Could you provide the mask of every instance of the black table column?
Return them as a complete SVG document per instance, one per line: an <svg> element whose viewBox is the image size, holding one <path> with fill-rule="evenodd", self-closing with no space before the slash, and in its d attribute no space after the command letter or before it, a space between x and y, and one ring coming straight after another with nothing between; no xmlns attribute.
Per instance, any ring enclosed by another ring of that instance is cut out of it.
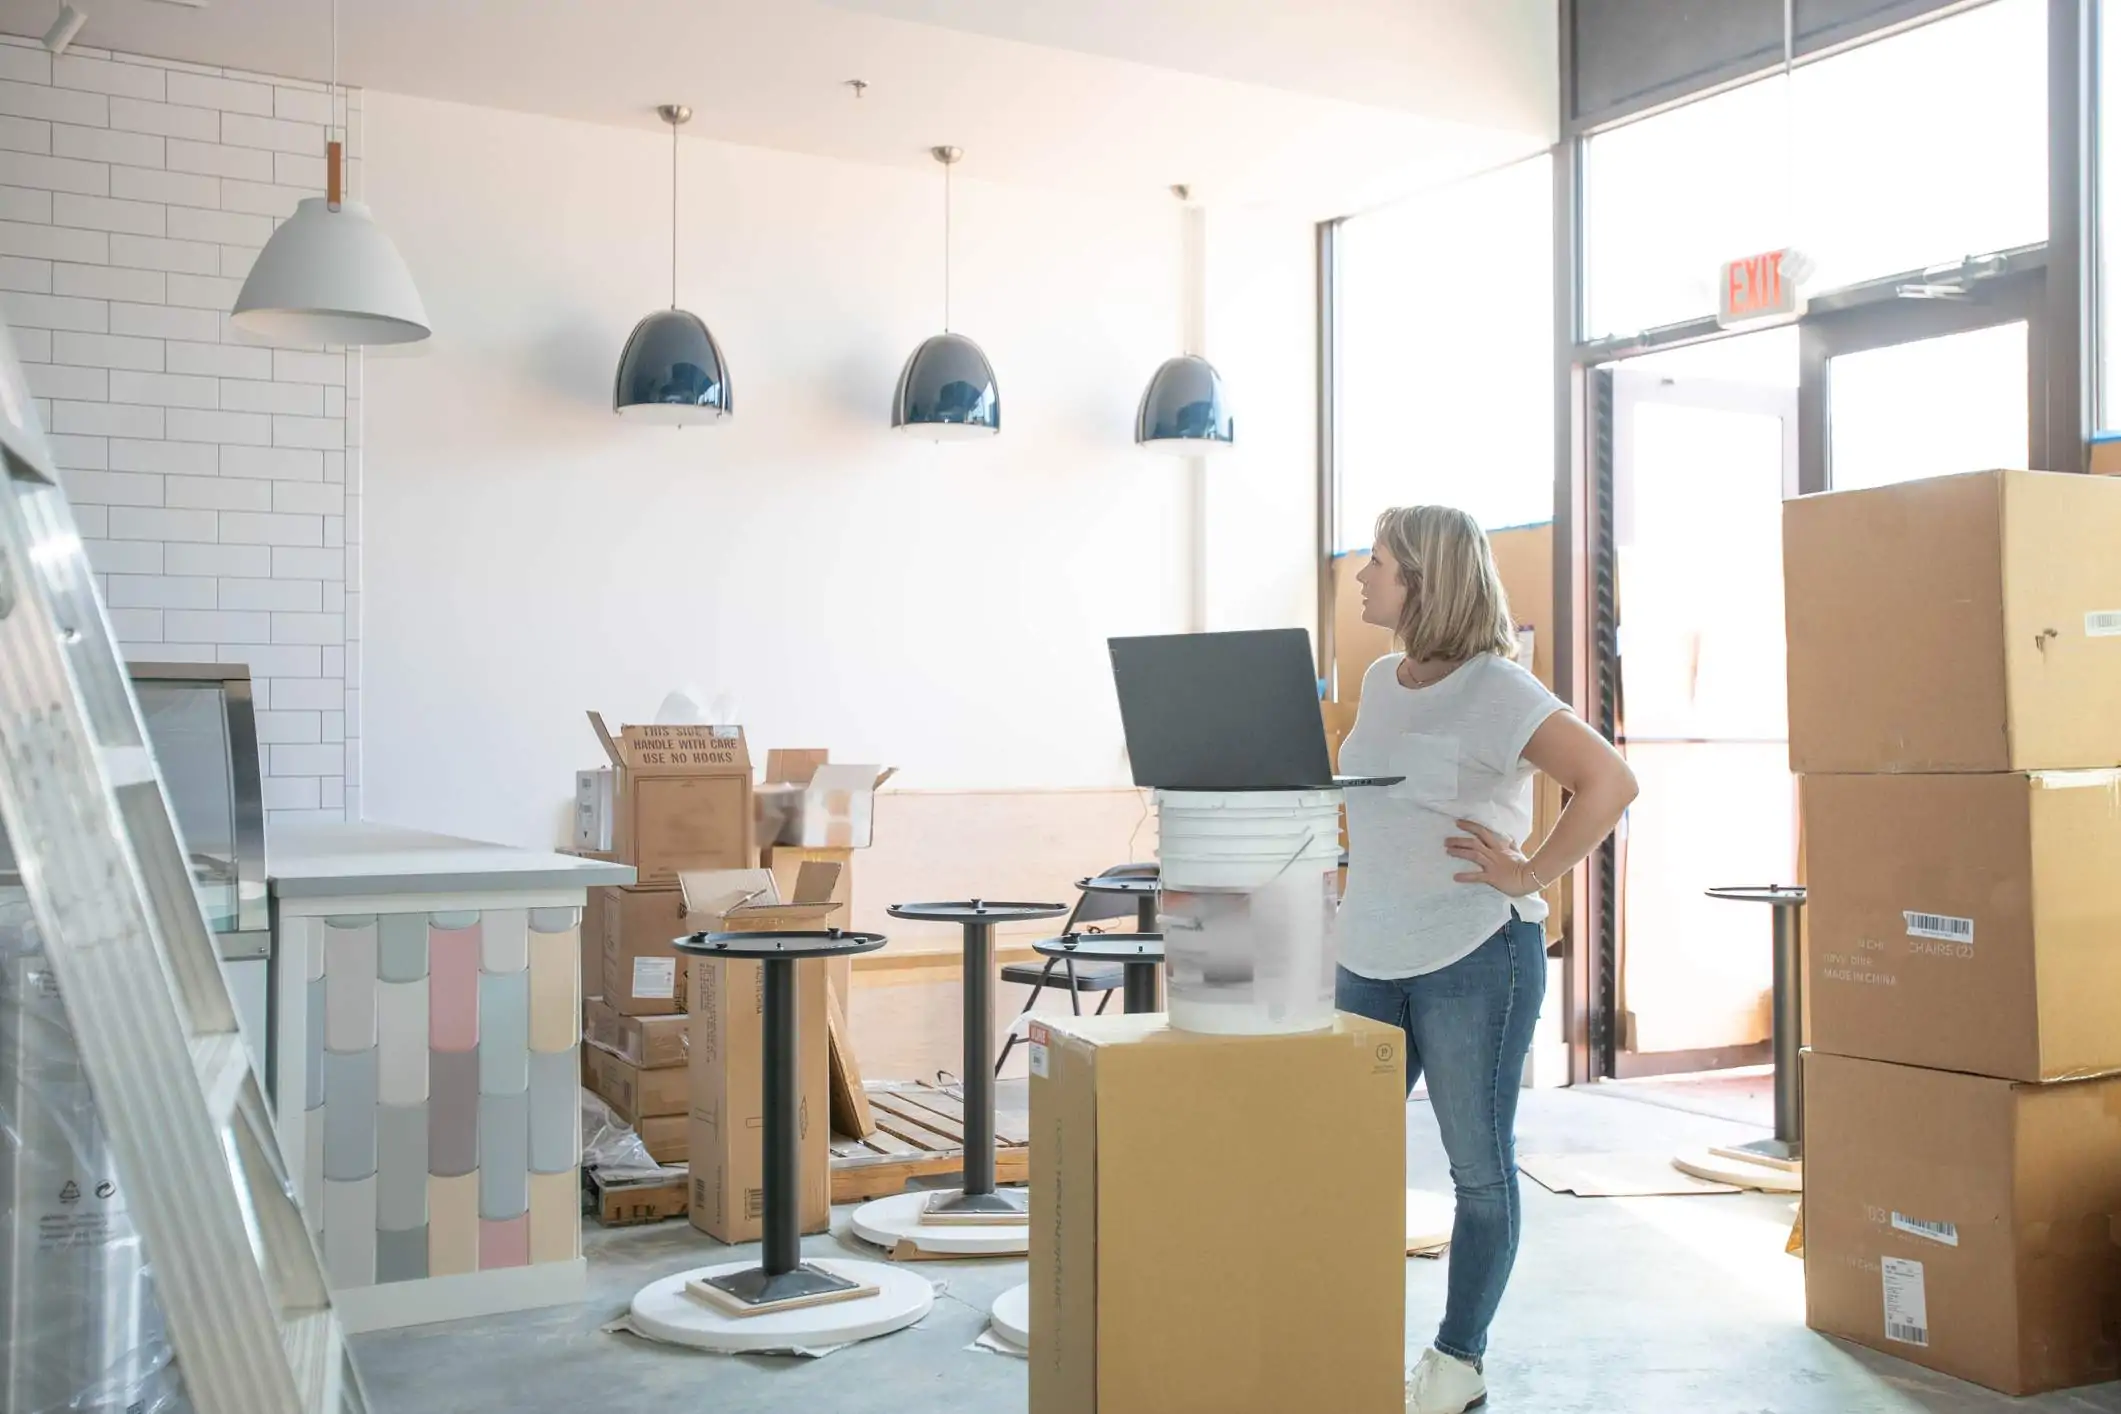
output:
<svg viewBox="0 0 2121 1414"><path fill-rule="evenodd" d="M1059 917L1069 910L1060 904L973 901L900 904L888 909L890 916L903 920L955 923L963 929L963 1129L965 1145L962 1193L937 1204L930 1212L942 1214L1016 1214L1028 1211L1023 1193L997 1191L995 1176L993 1058L994 1036L994 929L1001 924Z"/></svg>
<svg viewBox="0 0 2121 1414"><path fill-rule="evenodd" d="M1802 886L1712 888L1705 892L1712 898L1769 904L1773 910L1772 1043L1774 1062L1774 1138L1737 1147L1778 1163L1796 1163L1802 1160L1803 1134L1801 1056L1802 1034L1802 984L1801 912L1808 896Z"/></svg>
<svg viewBox="0 0 2121 1414"><path fill-rule="evenodd" d="M796 968L799 961L874 952L887 944L884 935L834 931L819 932L738 932L689 935L675 940L676 948L696 958L758 960L763 968L763 1083L762 1168L763 1236L760 1266L709 1280L713 1286L744 1305L758 1307L858 1290L855 1284L801 1261L800 1059Z"/></svg>

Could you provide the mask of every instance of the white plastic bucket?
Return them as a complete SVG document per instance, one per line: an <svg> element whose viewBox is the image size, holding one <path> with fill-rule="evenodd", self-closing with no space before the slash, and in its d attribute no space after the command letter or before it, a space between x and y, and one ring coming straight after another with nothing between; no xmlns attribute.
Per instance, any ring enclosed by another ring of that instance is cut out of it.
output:
<svg viewBox="0 0 2121 1414"><path fill-rule="evenodd" d="M1165 941L1167 1008L1175 1029L1222 1034L1283 1034L1325 1029L1333 1021L1333 928L1339 900L1339 792L1333 791L1158 794L1161 889L1160 925Z"/></svg>

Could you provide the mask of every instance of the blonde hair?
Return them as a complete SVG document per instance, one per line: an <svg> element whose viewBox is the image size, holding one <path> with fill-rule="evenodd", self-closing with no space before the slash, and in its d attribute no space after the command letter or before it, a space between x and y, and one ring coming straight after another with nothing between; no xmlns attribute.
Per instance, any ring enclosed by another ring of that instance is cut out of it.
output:
<svg viewBox="0 0 2121 1414"><path fill-rule="evenodd" d="M1393 632L1408 656L1417 661L1433 659L1460 661L1488 652L1513 660L1517 652L1517 638L1505 591L1485 533L1471 515L1457 508L1430 505L1387 509L1377 520L1376 539L1397 564L1408 598Z"/></svg>

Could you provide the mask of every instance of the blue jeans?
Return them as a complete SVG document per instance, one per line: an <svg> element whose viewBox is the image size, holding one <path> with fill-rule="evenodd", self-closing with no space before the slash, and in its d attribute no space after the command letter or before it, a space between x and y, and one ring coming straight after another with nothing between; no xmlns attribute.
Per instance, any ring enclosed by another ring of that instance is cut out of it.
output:
<svg viewBox="0 0 2121 1414"><path fill-rule="evenodd" d="M1544 992L1546 967L1542 928L1514 917L1469 956L1429 975L1380 981L1338 970L1335 1002L1340 1010L1397 1025L1407 1034L1406 1079L1409 1094L1424 1072L1456 1194L1445 1311L1434 1346L1447 1355L1478 1363L1486 1349L1489 1327L1501 1301L1517 1254L1521 1216L1513 1131L1518 1095Z"/></svg>

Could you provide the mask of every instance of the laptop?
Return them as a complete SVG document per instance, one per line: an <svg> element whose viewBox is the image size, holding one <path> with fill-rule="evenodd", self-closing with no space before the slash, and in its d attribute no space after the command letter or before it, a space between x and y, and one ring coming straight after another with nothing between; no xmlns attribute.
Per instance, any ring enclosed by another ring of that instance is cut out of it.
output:
<svg viewBox="0 0 2121 1414"><path fill-rule="evenodd" d="M1312 790L1397 785L1404 777L1337 777L1332 774L1309 632L1299 629L1118 638L1108 640L1128 751L1136 786L1166 790L1206 792Z"/></svg>

